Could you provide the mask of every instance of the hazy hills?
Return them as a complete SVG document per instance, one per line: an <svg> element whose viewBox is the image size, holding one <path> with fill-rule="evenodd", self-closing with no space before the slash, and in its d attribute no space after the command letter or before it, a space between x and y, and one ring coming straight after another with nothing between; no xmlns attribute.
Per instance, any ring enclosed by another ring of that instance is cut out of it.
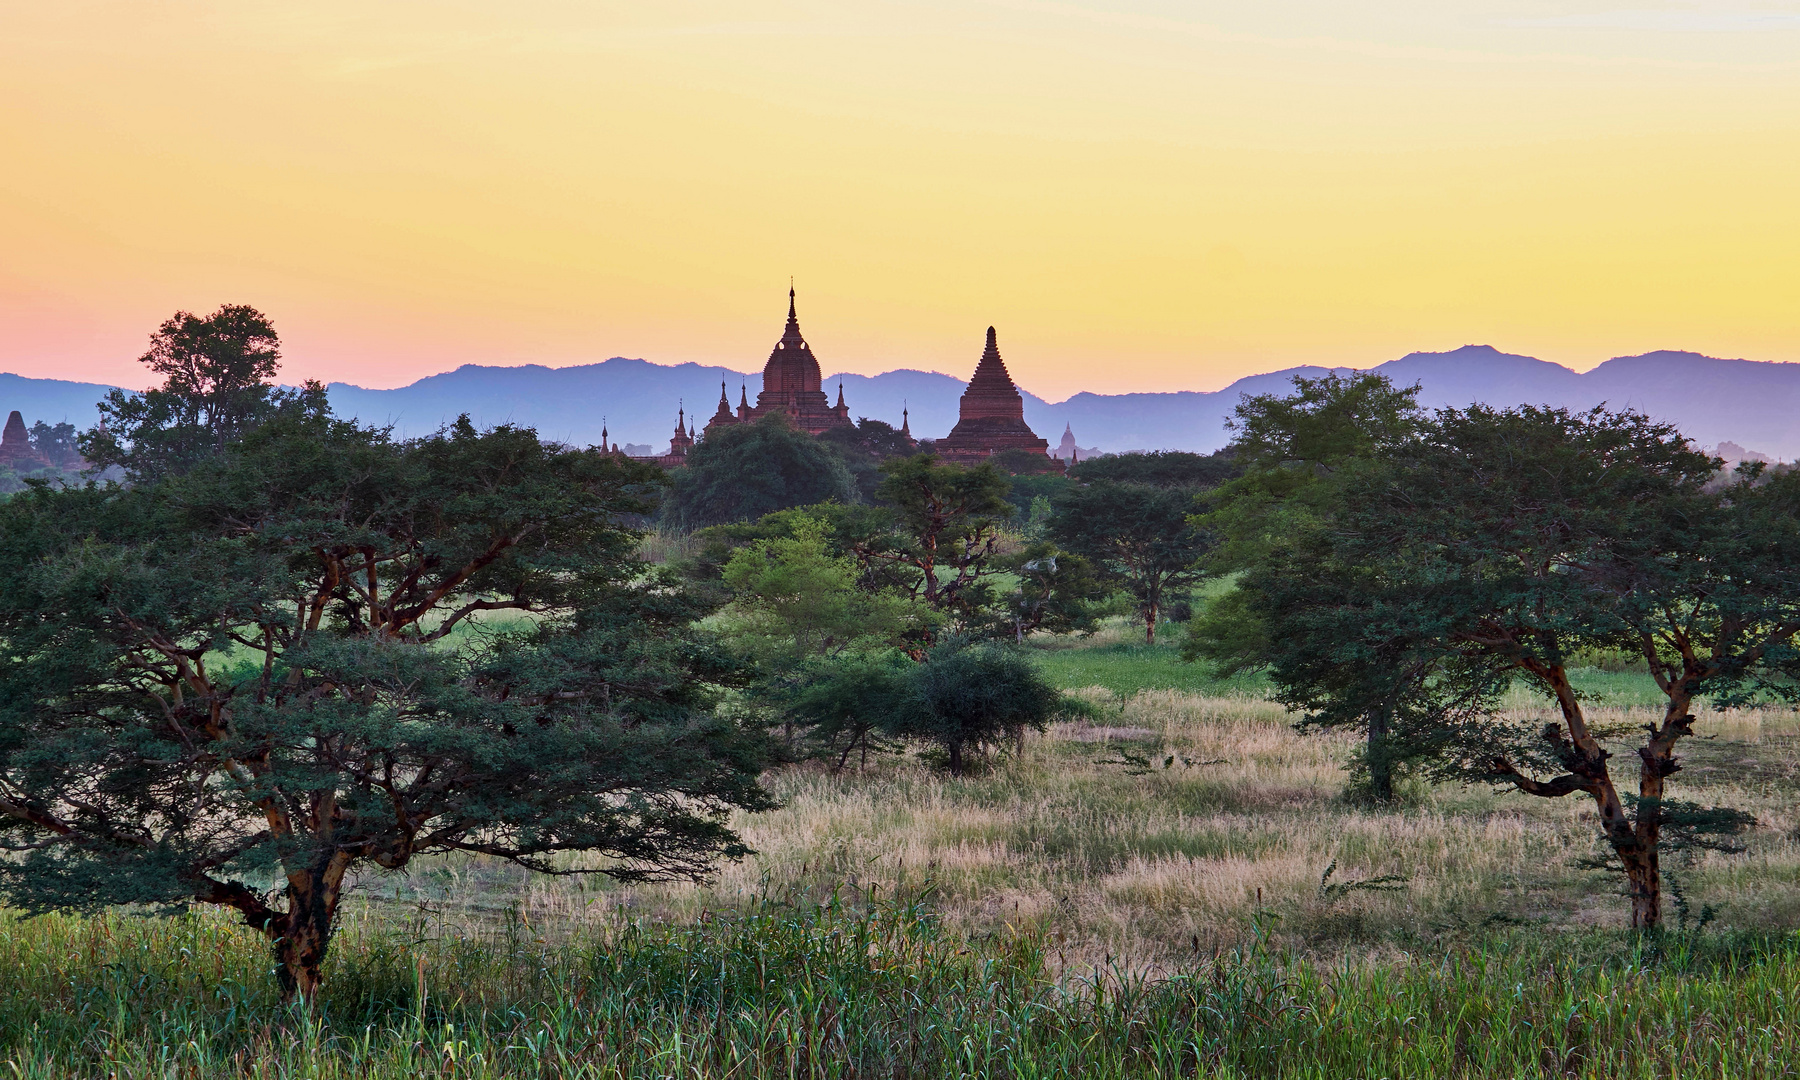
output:
<svg viewBox="0 0 1800 1080"><path fill-rule="evenodd" d="M1412 354L1373 368L1400 384L1421 383L1421 401L1428 405L1551 403L1580 409L1603 403L1636 408L1679 425L1695 441L1710 446L1729 440L1784 460L1800 459L1800 364L1710 358L1696 353L1665 351L1612 359L1585 373L1485 346L1469 346L1448 352ZM480 425L512 422L534 426L546 437L584 445L598 441L603 421L614 441L666 447L680 401L699 427L716 411L722 380L735 407L742 388L754 402L761 377L692 363L668 366L615 357L601 363L566 368L465 366L394 390L373 390L336 382L329 389L335 411L371 423L392 423L402 432L426 432L466 411ZM1082 445L1114 450L1170 448L1209 451L1227 441L1223 421L1244 393L1282 392L1295 375L1322 375L1324 367L1301 367L1244 378L1219 391L1104 395L1083 392L1055 404L1026 393L1026 420L1054 445L1068 423ZM850 414L899 423L903 402L910 411L912 431L921 438L944 435L955 422L962 381L937 373L898 369L878 376L841 375ZM0 374L0 411L19 408L28 418L92 425L103 386ZM826 379L833 400L840 375Z"/></svg>

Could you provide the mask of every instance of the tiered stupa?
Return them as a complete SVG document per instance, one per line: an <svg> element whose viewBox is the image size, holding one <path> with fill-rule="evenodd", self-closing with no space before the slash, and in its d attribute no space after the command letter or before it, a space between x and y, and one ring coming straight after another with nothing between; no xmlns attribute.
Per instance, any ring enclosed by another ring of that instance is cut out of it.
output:
<svg viewBox="0 0 1800 1080"><path fill-rule="evenodd" d="M734 423L752 422L768 415L779 414L787 416L798 429L815 436L831 428L852 425L840 383L836 406L831 405L822 389L822 376L820 366L798 327L794 290L790 287L790 308L784 333L773 349L764 367L762 385L756 406L749 406L741 387L740 402L735 417L731 415L725 388L722 384L719 409L706 426L706 432Z"/></svg>
<svg viewBox="0 0 1800 1080"><path fill-rule="evenodd" d="M26 472L48 467L50 463L31 443L29 432L19 411L14 410L10 414L3 430L0 434L0 466L18 472Z"/></svg>
<svg viewBox="0 0 1800 1080"><path fill-rule="evenodd" d="M989 327L985 349L960 402L960 418L950 434L932 444L934 451L947 462L976 463L1002 451L1023 450L1048 456L1048 442L1034 433L1023 419L1023 400L1008 372L998 350L995 328Z"/></svg>

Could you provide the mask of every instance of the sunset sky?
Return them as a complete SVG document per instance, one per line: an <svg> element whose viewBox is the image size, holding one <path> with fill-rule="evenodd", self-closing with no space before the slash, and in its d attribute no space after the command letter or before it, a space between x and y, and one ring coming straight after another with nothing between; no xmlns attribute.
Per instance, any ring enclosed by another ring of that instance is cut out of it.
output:
<svg viewBox="0 0 1800 1080"><path fill-rule="evenodd" d="M285 375L390 387L465 363L573 365L619 355L757 368L780 331L790 274L800 291L802 323L827 370L937 369L966 377L993 323L1017 381L1037 393L1217 388L1242 375L1307 362L1369 366L1411 351L1487 343L1585 369L1611 356L1667 348L1800 362L1800 1L1680 4L1615 0L999 0L739 3L524 0L147 2L0 0L0 371L141 385L144 337L171 311L249 302L272 316L285 339Z"/></svg>

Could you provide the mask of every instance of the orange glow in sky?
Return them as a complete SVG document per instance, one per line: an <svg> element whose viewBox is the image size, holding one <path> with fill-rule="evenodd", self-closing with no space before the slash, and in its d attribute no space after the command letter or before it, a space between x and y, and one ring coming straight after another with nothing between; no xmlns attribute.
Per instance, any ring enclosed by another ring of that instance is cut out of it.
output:
<svg viewBox="0 0 1800 1080"><path fill-rule="evenodd" d="M391 387L466 363L570 365L620 355L758 368L780 330L790 274L798 282L802 323L828 372L920 367L967 376L993 323L1016 379L1035 393L1217 388L1242 375L1308 362L1369 366L1413 350L1487 343L1585 369L1610 356L1670 347L1774 361L1800 358L1800 2L1662 3L1643 0L998 0L574 2L0 0L0 371L141 385L144 338L170 311L249 302L271 315L286 339L285 375Z"/></svg>

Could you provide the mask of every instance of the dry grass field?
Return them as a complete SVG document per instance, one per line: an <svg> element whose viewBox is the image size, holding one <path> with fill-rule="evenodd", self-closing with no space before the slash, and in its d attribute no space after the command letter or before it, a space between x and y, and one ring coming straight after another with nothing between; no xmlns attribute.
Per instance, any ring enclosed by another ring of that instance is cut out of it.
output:
<svg viewBox="0 0 1800 1080"><path fill-rule="evenodd" d="M1105 722L1061 725L992 760L978 775L953 780L912 755L880 756L859 770L790 765L767 777L784 806L736 822L757 852L705 885L618 887L598 878L530 878L488 859L431 860L397 876L366 877L340 924L321 1001L291 1010L277 1002L265 942L221 915L0 918L0 1072L15 1077L547 1078L1008 1077L1634 1077L1790 1075L1800 1032L1800 891L1795 809L1800 721L1788 710L1707 716L1680 775L1680 798L1750 808L1760 821L1743 854L1670 860L1683 900L1670 933L1646 939L1628 931L1619 880L1580 863L1597 852L1587 804L1414 783L1402 805L1375 809L1345 797L1347 739L1297 735L1285 711L1253 693L1141 688L1169 676L1169 651L1101 639L1088 657L1045 654L1049 670L1099 672L1106 683L1079 690L1106 709ZM1604 719L1637 719L1628 691ZM1521 696L1510 706L1530 718L1540 706Z"/></svg>
<svg viewBox="0 0 1800 1080"><path fill-rule="evenodd" d="M509 910L545 929L638 918L680 923L766 897L821 898L835 890L846 902L931 888L931 904L950 929L973 938L1027 932L1051 941L1054 965L1082 970L1121 963L1142 971L1169 972L1239 943L1257 926L1300 954L1377 956L1448 946L1503 928L1623 927L1629 917L1620 877L1581 865L1599 854L1590 803L1579 797L1549 800L1479 788L1414 784L1399 807L1362 806L1345 796L1347 738L1297 734L1286 711L1262 698L1144 690L1124 699L1099 687L1084 691L1112 714L1105 724L1062 724L992 761L982 775L953 780L911 756L877 757L865 768L790 767L768 778L784 807L737 822L758 854L723 870L711 885L620 888L598 879L531 878L478 859L438 863L372 888L376 906L426 904L434 918L479 923ZM1800 856L1794 795L1800 790L1800 717L1771 709L1706 716L1678 777L1681 799L1748 809L1760 820L1742 855L1699 853L1671 856L1668 870L1692 921L1711 906L1713 927L1770 930L1800 926ZM1611 723L1650 719L1648 710L1612 707L1597 718ZM1533 718L1542 710L1521 693L1511 708Z"/></svg>

